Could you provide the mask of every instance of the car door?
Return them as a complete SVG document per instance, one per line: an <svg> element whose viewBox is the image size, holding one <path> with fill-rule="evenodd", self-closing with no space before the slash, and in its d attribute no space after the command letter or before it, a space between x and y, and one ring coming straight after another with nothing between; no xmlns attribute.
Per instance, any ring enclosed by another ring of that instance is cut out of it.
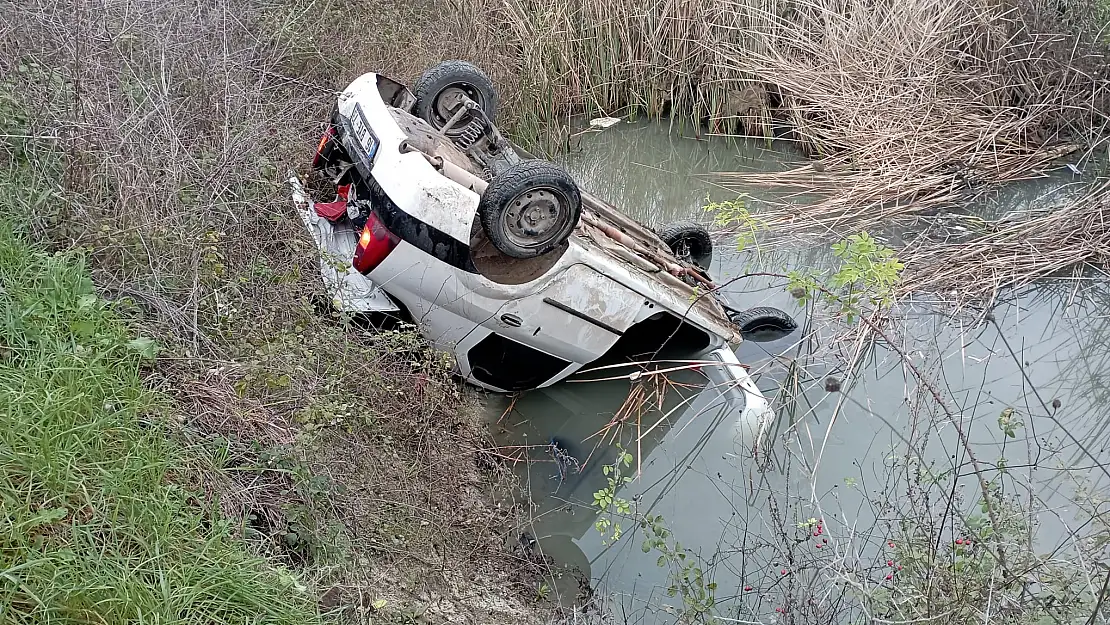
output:
<svg viewBox="0 0 1110 625"><path fill-rule="evenodd" d="M527 296L509 300L487 321L469 335L465 341L462 365L482 383L506 390L518 390L547 385L601 356L653 305L636 292L583 264L576 264L569 267L543 289Z"/></svg>

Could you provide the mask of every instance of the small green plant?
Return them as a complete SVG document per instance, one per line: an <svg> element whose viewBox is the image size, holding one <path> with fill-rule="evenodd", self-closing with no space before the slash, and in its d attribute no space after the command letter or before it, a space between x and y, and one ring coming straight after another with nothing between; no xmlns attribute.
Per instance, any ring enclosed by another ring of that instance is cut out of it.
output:
<svg viewBox="0 0 1110 625"><path fill-rule="evenodd" d="M603 471L607 478L607 487L594 492L594 504L599 510L599 517L595 523L595 528L601 534L603 545L607 546L619 540L622 535L623 529L617 515L628 517L632 513L631 504L628 500L616 496L616 492L619 487L632 481L632 478L623 474L623 470L629 468L633 460L632 455L623 449L621 445L617 443L618 456L614 464L603 466Z"/></svg>
<svg viewBox="0 0 1110 625"><path fill-rule="evenodd" d="M998 418L998 425L1000 430L1009 438L1016 438L1016 430L1024 426L1024 424L1019 417L1015 416L1015 410L1011 407L1006 407L1000 414Z"/></svg>
<svg viewBox="0 0 1110 625"><path fill-rule="evenodd" d="M616 517L632 518L645 533L640 549L645 553L658 552L657 567L669 567L668 596L682 598L686 618L693 622L713 622L712 610L716 604L715 593L717 585L707 579L705 566L695 554L682 546L669 532L661 515L634 515L630 501L615 495L619 487L632 481L631 477L624 475L624 471L632 466L633 456L617 443L617 458L612 464L602 467L607 479L608 485L594 493L594 504L598 509L599 517L594 526L603 538L603 545L608 546L617 541L623 534L622 522Z"/></svg>
<svg viewBox="0 0 1110 625"><path fill-rule="evenodd" d="M788 288L801 305L818 298L839 307L850 323L868 307L876 308L888 306L893 302L896 287L900 282L904 265L895 257L893 249L882 244L865 232L860 232L832 245L833 255L841 261L841 265L831 276L799 270L790 272Z"/></svg>
<svg viewBox="0 0 1110 625"><path fill-rule="evenodd" d="M303 424L306 431L330 427L340 427L349 432L354 430L356 411L356 407L352 402L325 397L311 402L303 409L296 414L297 421Z"/></svg>
<svg viewBox="0 0 1110 625"><path fill-rule="evenodd" d="M832 277L831 282L832 287L865 292L871 299L874 304L888 305L892 300L894 287L899 283L904 266L894 255L893 249L879 243L866 232L862 232L832 245L833 254L842 261L842 267Z"/></svg>
<svg viewBox="0 0 1110 625"><path fill-rule="evenodd" d="M327 477L314 474L308 464L298 456L298 450L288 445L258 450L259 470L278 472L288 475L290 481L287 487L278 493L285 500L280 507L285 519L285 525L276 536L284 542L285 548L306 558L314 558L327 551L339 551L338 540L341 528L323 523L318 507L326 502L329 496L342 491L339 485L334 485Z"/></svg>
<svg viewBox="0 0 1110 625"><path fill-rule="evenodd" d="M757 244L757 234L766 227L759 219L750 213L743 195L734 200L712 201L707 194L704 210L713 214L713 225L724 228L732 228L736 230L736 242L739 250L743 250L752 245Z"/></svg>
<svg viewBox="0 0 1110 625"><path fill-rule="evenodd" d="M800 529L809 529L817 526L819 523L818 519L811 517L804 521L796 523L796 527Z"/></svg>
<svg viewBox="0 0 1110 625"><path fill-rule="evenodd" d="M682 546L680 542L673 538L666 526L662 515L648 515L640 518L640 526L645 532L645 538L641 545L641 549L645 554L654 550L660 553L655 564L660 567L670 567L669 577L670 583L666 591L668 596L682 598L686 619L694 621L714 621L712 610L716 604L715 593L718 584L707 579L704 564L694 553Z"/></svg>
<svg viewBox="0 0 1110 625"><path fill-rule="evenodd" d="M850 236L832 245L832 253L840 262L840 266L832 274L802 270L788 272L789 290L803 305L818 297L839 307L851 322L867 307L885 307L892 303L904 266L891 248L882 244L865 231ZM713 225L737 230L737 247L742 250L758 243L757 234L767 226L750 212L742 195L735 200L713 201L707 196L704 210L713 214Z"/></svg>

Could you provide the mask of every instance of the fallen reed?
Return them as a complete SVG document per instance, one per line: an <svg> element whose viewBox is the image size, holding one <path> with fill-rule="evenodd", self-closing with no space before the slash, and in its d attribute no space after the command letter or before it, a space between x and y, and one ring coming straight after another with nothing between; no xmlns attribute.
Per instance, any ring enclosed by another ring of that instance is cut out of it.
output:
<svg viewBox="0 0 1110 625"><path fill-rule="evenodd" d="M816 201L772 209L763 217L771 228L817 227L836 231L865 229L884 219L956 204L1004 182L1036 175L1086 144L1105 127L1110 112L1104 10L1092 0L1063 1L925 0L866 2L858 0L701 0L682 2L567 0L507 0L492 6L457 0L458 9L485 28L489 48L482 54L506 66L517 135L537 137L569 124L572 113L648 115L709 132L786 139L815 162L781 173L722 172L720 182L740 192L759 184L816 197Z"/></svg>
<svg viewBox="0 0 1110 625"><path fill-rule="evenodd" d="M1038 279L1054 276L1090 265L1105 265L1110 259L1110 180L1104 180L1080 198L1061 207L1053 207L1019 219L1005 219L992 223L985 223L969 238L953 243L914 245L901 252L906 268L901 289L904 295L911 292L936 294L961 302L992 297L1006 289L1027 285Z"/></svg>

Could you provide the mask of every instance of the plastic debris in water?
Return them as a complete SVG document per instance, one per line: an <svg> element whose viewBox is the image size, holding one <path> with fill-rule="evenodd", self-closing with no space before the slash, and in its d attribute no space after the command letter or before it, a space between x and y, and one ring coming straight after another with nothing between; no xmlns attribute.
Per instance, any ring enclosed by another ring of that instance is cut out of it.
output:
<svg viewBox="0 0 1110 625"><path fill-rule="evenodd" d="M602 117L589 120L591 128L606 129L620 123L621 119L612 117Z"/></svg>

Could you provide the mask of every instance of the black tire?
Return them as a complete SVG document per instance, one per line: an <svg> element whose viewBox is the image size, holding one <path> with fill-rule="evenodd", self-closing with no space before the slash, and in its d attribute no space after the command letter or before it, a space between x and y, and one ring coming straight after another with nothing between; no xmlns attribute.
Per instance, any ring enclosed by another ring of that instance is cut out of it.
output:
<svg viewBox="0 0 1110 625"><path fill-rule="evenodd" d="M729 314L731 321L739 327L743 337L754 342L762 342L776 340L790 334L798 328L797 324L791 316L782 310L771 307L758 307Z"/></svg>
<svg viewBox="0 0 1110 625"><path fill-rule="evenodd" d="M713 244L708 231L704 226L690 221L681 221L665 225L659 232L660 239L669 247L674 255L681 260L694 263L707 270L712 263Z"/></svg>
<svg viewBox="0 0 1110 625"><path fill-rule="evenodd" d="M494 178L482 196L477 209L483 227L490 241L498 251L510 257L522 259L536 257L550 252L568 239L581 217L581 199L579 189L571 176L553 163L541 160L525 160L510 166ZM550 223L539 225L531 218L540 218Z"/></svg>
<svg viewBox="0 0 1110 625"><path fill-rule="evenodd" d="M436 65L429 69L418 79L413 90L416 100L414 113L438 130L443 128L453 115L453 111L447 100L453 96L464 94L478 104L491 124L495 122L499 98L491 80L482 70L472 64L463 61L449 60ZM466 114L447 132L447 136L455 136L463 132L477 115L472 112Z"/></svg>

